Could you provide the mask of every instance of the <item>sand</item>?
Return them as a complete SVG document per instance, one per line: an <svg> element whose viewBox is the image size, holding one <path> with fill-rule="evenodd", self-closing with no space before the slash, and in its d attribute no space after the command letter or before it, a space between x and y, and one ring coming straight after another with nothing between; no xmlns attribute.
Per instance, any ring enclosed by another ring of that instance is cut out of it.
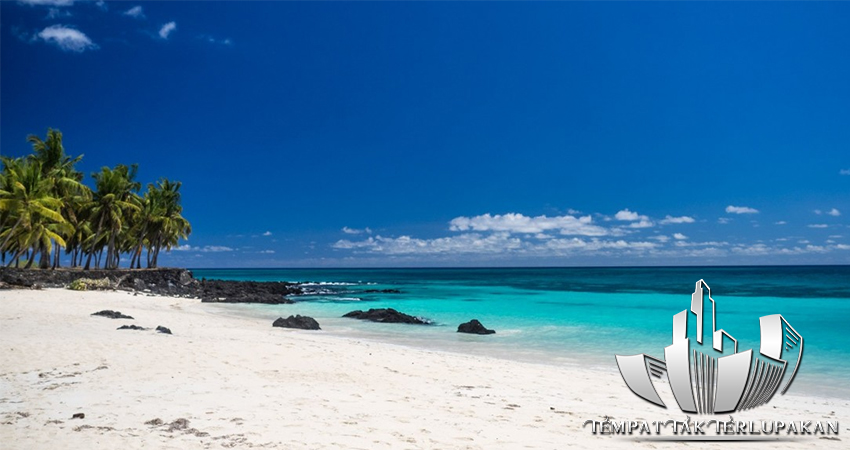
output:
<svg viewBox="0 0 850 450"><path fill-rule="evenodd" d="M652 440L644 436L594 436L584 422L610 416L617 420L684 420L686 416L673 405L665 411L633 396L616 372L515 362L510 360L433 351L329 335L320 332L271 328L274 317L252 319L227 313L227 307L203 304L196 300L144 296L123 292L80 292L50 289L42 291L14 290L0 292L0 449L104 448L303 448L382 449L431 448L457 449L668 448L846 448L848 436L837 440L781 434L777 442L686 443ZM850 401L788 394L759 409L734 414L735 420L837 420L846 434ZM174 335L115 329L129 323L152 328L161 325L171 329ZM131 321L89 316L100 309L118 310L135 318ZM77 412L86 417L71 419Z"/></svg>

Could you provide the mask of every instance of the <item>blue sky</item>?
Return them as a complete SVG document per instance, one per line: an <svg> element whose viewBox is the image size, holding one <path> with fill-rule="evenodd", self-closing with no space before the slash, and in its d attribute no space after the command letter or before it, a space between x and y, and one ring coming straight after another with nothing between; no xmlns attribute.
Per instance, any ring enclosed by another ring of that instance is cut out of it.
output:
<svg viewBox="0 0 850 450"><path fill-rule="evenodd" d="M79 169L89 172L117 163L139 163L142 182L163 176L183 181L185 213L195 229L188 243L168 256L165 264L201 267L770 264L850 263L850 26L850 3L507 3L83 2L64 0L0 2L0 152L5 155L27 154L26 136L53 127L63 131L68 152L86 155Z"/></svg>

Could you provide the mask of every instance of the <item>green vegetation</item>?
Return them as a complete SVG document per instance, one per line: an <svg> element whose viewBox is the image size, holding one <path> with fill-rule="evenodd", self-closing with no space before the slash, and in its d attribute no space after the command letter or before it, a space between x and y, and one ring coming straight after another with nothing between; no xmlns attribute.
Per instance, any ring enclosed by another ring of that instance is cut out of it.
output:
<svg viewBox="0 0 850 450"><path fill-rule="evenodd" d="M98 268L118 269L122 255L130 256L130 268L141 268L143 255L148 268L156 268L161 249L170 250L191 233L191 226L183 216L179 190L182 183L162 179L156 183L148 184L145 192L140 195L141 183L135 180L138 166L119 165L113 168L104 167L93 175L94 189L83 183L83 174L73 168L83 156L72 157L65 154L61 131L49 129L45 140L33 135L27 137L33 148L32 154L22 158L1 157L0 187L0 262L6 266L32 267L38 258L38 268L59 268L63 248L71 267Z"/></svg>
<svg viewBox="0 0 850 450"><path fill-rule="evenodd" d="M100 279L81 278L73 280L69 285L68 288L72 290L80 291L104 289L111 289L112 285L107 278Z"/></svg>

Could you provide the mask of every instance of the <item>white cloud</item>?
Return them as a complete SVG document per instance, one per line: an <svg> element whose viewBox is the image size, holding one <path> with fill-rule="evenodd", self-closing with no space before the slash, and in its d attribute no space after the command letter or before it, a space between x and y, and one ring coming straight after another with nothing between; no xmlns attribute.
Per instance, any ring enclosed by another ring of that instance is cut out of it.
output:
<svg viewBox="0 0 850 450"><path fill-rule="evenodd" d="M192 246L188 244L184 244L174 248L171 250L179 251L202 252L226 252L235 251L232 248L224 246L214 246L209 245L202 247Z"/></svg>
<svg viewBox="0 0 850 450"><path fill-rule="evenodd" d="M681 233L674 233L673 236L676 240L683 240L687 239L687 236Z"/></svg>
<svg viewBox="0 0 850 450"><path fill-rule="evenodd" d="M822 213L822 211L818 209L816 209L812 212L817 215L821 215Z"/></svg>
<svg viewBox="0 0 850 450"><path fill-rule="evenodd" d="M750 207L742 206L736 206L730 205L725 208L726 213L743 214L752 214L759 213L758 210Z"/></svg>
<svg viewBox="0 0 850 450"><path fill-rule="evenodd" d="M74 4L74 0L19 0L19 2L25 4L35 6L70 6Z"/></svg>
<svg viewBox="0 0 850 450"><path fill-rule="evenodd" d="M262 233L262 236L272 236L273 233L269 231L265 231L267 232Z"/></svg>
<svg viewBox="0 0 850 450"><path fill-rule="evenodd" d="M833 208L825 214L835 217L837 217L841 215L840 211L835 208Z"/></svg>
<svg viewBox="0 0 850 450"><path fill-rule="evenodd" d="M379 253L392 255L409 254L463 254L476 253L480 254L504 252L522 247L522 241L518 238L512 238L509 233L500 232L486 236L476 233L467 233L456 236L432 239L421 239L404 236L396 238L387 238L380 236L370 237L365 240L354 242L347 240L341 240L333 244L333 248L342 249L362 250L374 253Z"/></svg>
<svg viewBox="0 0 850 450"><path fill-rule="evenodd" d="M778 225L784 225L788 223L785 221L778 221L773 224Z"/></svg>
<svg viewBox="0 0 850 450"><path fill-rule="evenodd" d="M635 221L640 219L641 217L637 212L633 212L628 209L625 209L620 211L615 214L615 219L623 221Z"/></svg>
<svg viewBox="0 0 850 450"><path fill-rule="evenodd" d="M658 223L663 225L668 224L677 224L694 223L695 219L689 216L673 217L668 215Z"/></svg>
<svg viewBox="0 0 850 450"><path fill-rule="evenodd" d="M229 38L222 39L218 39L210 35L203 34L198 36L198 38L208 42L212 44L218 44L228 46L233 44L232 40Z"/></svg>
<svg viewBox="0 0 850 450"><path fill-rule="evenodd" d="M615 252L643 252L658 247L657 243L636 241L571 238L559 238L542 241L526 241L507 232L495 232L488 235L477 233L465 233L455 236L430 239L421 239L405 236L394 238L378 236L359 241L341 240L332 245L335 249L355 250L388 255L422 255L445 254L449 255L470 254L507 254L537 256L564 256L578 253Z"/></svg>
<svg viewBox="0 0 850 450"><path fill-rule="evenodd" d="M680 240L675 242L675 246L680 248L687 247L709 247L713 248L720 247L724 247L729 245L729 243L724 241L718 241L696 242L691 242Z"/></svg>
<svg viewBox="0 0 850 450"><path fill-rule="evenodd" d="M729 223L733 220L731 219L722 217L717 219L719 224L724 224L724 225Z"/></svg>
<svg viewBox="0 0 850 450"><path fill-rule="evenodd" d="M40 31L37 36L45 42L53 44L66 51L81 52L98 48L85 34L78 30L62 25L53 25Z"/></svg>
<svg viewBox="0 0 850 450"><path fill-rule="evenodd" d="M828 228L828 225L826 224L811 224L807 226L810 228L816 228L820 229L824 228Z"/></svg>
<svg viewBox="0 0 850 450"><path fill-rule="evenodd" d="M637 212L630 211L629 209L625 209L617 212L615 215L615 219L622 221L629 221L634 223L629 224L627 228L648 228L654 226L654 224L647 216L638 214Z"/></svg>
<svg viewBox="0 0 850 450"><path fill-rule="evenodd" d="M172 21L163 25L160 29L158 35L163 39L168 39L171 33L177 29L176 22Z"/></svg>
<svg viewBox="0 0 850 450"><path fill-rule="evenodd" d="M628 225L629 228L648 228L654 226L654 223L644 216L640 216L643 218L640 221L636 222L634 222Z"/></svg>
<svg viewBox="0 0 850 450"><path fill-rule="evenodd" d="M670 237L665 235L658 235L656 236L652 236L648 238L651 239L656 240L663 243L664 243L668 242L670 239Z"/></svg>
<svg viewBox="0 0 850 450"><path fill-rule="evenodd" d="M123 15L135 18L145 18L142 7L137 5L131 8L124 12L123 11Z"/></svg>
<svg viewBox="0 0 850 450"><path fill-rule="evenodd" d="M49 8L47 13L46 19L51 20L66 17L72 16L71 12L63 9L57 8Z"/></svg>
<svg viewBox="0 0 850 450"><path fill-rule="evenodd" d="M517 213L510 213L502 215L493 215L487 214L470 217L461 216L450 221L450 231L485 231L530 234L535 234L550 231L557 231L563 235L601 236L608 235L609 231L602 227L593 224L591 216L576 217L569 215L550 217L544 215L532 217Z"/></svg>
<svg viewBox="0 0 850 450"><path fill-rule="evenodd" d="M342 228L342 232L346 234L350 234L354 235L359 234L371 234L372 230L368 227L367 227L363 229L359 229L351 228L346 226Z"/></svg>
<svg viewBox="0 0 850 450"><path fill-rule="evenodd" d="M263 250L258 253L262 254L275 254L275 251L273 250Z"/></svg>
<svg viewBox="0 0 850 450"><path fill-rule="evenodd" d="M839 172L840 175L850 175L850 169L841 169Z"/></svg>

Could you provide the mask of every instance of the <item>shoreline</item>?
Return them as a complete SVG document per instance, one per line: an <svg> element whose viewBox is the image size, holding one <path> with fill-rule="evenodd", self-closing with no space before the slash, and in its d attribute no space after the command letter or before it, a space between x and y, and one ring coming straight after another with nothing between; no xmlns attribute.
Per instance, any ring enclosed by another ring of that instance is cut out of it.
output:
<svg viewBox="0 0 850 450"><path fill-rule="evenodd" d="M627 390L618 374L576 367L562 367L423 349L307 331L272 328L270 320L239 317L193 299L135 295L127 292L48 290L4 290L0 302L0 334L8 349L0 357L0 436L14 448L86 447L105 448L186 448L276 446L291 448L518 448L561 448L570 444L578 448L654 446L678 449L679 443L593 435L582 423L608 416L623 420L685 417L672 405L667 410L650 407ZM827 417L840 421L850 415L850 400L790 395L775 398L768 406L734 414L736 420L812 420ZM842 448L841 443L809 436L778 443L778 448L793 448L803 442L829 448ZM173 336L147 331L115 330L118 326L132 323L151 328L161 325L172 329ZM136 318L132 321L89 316L102 309L118 310ZM86 414L84 419L70 419L77 412Z"/></svg>

